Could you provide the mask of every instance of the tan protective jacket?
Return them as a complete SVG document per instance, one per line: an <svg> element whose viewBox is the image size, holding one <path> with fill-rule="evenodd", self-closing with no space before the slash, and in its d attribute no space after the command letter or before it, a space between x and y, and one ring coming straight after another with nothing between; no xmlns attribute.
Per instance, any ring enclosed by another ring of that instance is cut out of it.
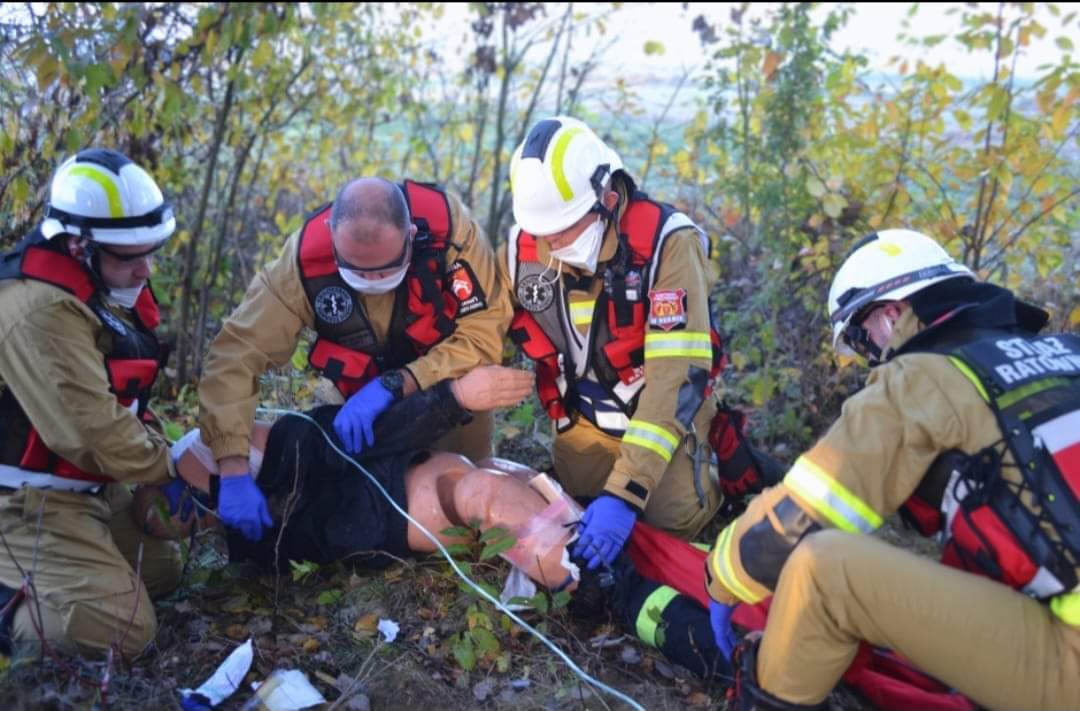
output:
<svg viewBox="0 0 1080 711"><path fill-rule="evenodd" d="M314 328L315 317L300 278L297 250L299 231L289 237L279 257L261 270L250 285L242 303L229 316L211 346L199 389L202 436L217 458L247 456L258 393L258 379L268 368L283 366L293 355L304 327ZM457 319L454 333L407 366L422 390L443 379L461 376L476 366L501 362L502 344L512 312L508 296L498 280L493 251L484 233L458 198L448 193L453 230L446 260L448 266L458 259L469 263L488 298L486 308ZM385 342L393 310L395 292L358 296L379 342Z"/></svg>
<svg viewBox="0 0 1080 711"><path fill-rule="evenodd" d="M65 290L35 280L23 279L0 282L0 384L9 389L49 449L86 472L103 475L124 482L163 482L173 475L168 443L162 435L146 428L130 410L122 406L111 391L103 357L111 348L111 335L91 309ZM112 311L130 325L122 310Z"/></svg>
<svg viewBox="0 0 1080 711"><path fill-rule="evenodd" d="M659 483L671 459L671 452L661 453L660 449L677 448L687 431L675 418L678 390L687 379L688 369L692 366L708 371L711 367L711 357L688 357L668 348L651 348L646 340L644 375L646 384L639 397L638 404L620 446L620 454L603 489L643 511L650 494ZM648 324L646 335L696 337L704 344L709 344L710 323L708 297L716 279L696 227L685 227L672 232L666 240L661 253L653 256L653 263L659 265L653 291L686 289L686 324L683 330L666 331ZM603 287L603 279L595 278L587 291L571 289L568 293L572 320L579 333L586 334L591 323L592 306ZM598 259L598 270L614 257L618 244L616 221L605 234ZM516 265L509 265L507 248L504 244L500 249L498 263L505 284L510 292L510 274ZM548 245L543 239L537 239L537 260L546 265L550 256ZM585 273L581 270L562 264L562 272L576 278ZM656 437L634 437L635 431L661 437L659 445L648 446L645 442L656 441ZM620 190L620 219L627 203L625 192ZM515 308L520 306L516 294L511 294ZM639 488L647 492L642 497L633 492ZM552 262L552 269L558 270L557 262ZM704 406L712 407L711 399ZM628 489L631 482L638 486Z"/></svg>
<svg viewBox="0 0 1080 711"><path fill-rule="evenodd" d="M874 368L864 388L845 402L839 419L810 450L797 460L782 482L753 499L745 512L721 532L707 562L708 593L719 602L757 602L774 591L781 569L790 553L812 524L868 534L877 528L909 498L940 454L954 448L972 455L1002 438L993 413L972 383L944 355L911 352ZM924 327L909 308L897 322L889 346L896 349Z"/></svg>

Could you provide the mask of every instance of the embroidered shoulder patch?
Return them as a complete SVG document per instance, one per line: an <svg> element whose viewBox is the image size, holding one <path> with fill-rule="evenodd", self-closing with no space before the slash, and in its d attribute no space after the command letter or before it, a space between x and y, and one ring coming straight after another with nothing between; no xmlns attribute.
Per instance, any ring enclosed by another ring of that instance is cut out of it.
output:
<svg viewBox="0 0 1080 711"><path fill-rule="evenodd" d="M458 303L457 317L463 317L487 308L486 296L475 275L470 265L465 260L456 260L447 271L445 286L454 296Z"/></svg>
<svg viewBox="0 0 1080 711"><path fill-rule="evenodd" d="M650 304L649 317L649 325L666 331L685 328L687 323L687 293L685 289L676 289L674 290L650 290L648 295Z"/></svg>

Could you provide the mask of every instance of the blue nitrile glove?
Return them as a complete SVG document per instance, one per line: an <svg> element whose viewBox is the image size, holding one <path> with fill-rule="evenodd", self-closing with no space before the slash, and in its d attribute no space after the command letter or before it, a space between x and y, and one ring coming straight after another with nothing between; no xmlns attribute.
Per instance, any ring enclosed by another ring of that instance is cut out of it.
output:
<svg viewBox="0 0 1080 711"><path fill-rule="evenodd" d="M723 604L711 599L709 605L710 620L716 643L726 659L731 660L732 654L737 643L737 639L731 626L730 618L735 606Z"/></svg>
<svg viewBox="0 0 1080 711"><path fill-rule="evenodd" d="M218 516L224 525L239 529L243 536L254 543L262 538L265 528L270 528L274 524L264 496L249 472L240 475L220 476L218 502Z"/></svg>
<svg viewBox="0 0 1080 711"><path fill-rule="evenodd" d="M179 510L181 513L180 520L185 523L191 515L194 508L193 498L189 495L188 484L182 479L178 477L172 479L169 483L160 489L166 498L169 506L168 510L169 516L174 516Z"/></svg>
<svg viewBox="0 0 1080 711"><path fill-rule="evenodd" d="M335 431L349 454L358 455L365 445L370 446L374 444L373 424L377 416L394 402L395 397L382 383L379 379L374 379L349 398L336 415L333 423Z"/></svg>
<svg viewBox="0 0 1080 711"><path fill-rule="evenodd" d="M609 495L601 495L587 507L582 517L582 528L581 535L573 551L573 556L588 559L587 569L593 570L603 563L610 566L620 552L630 534L636 520L636 513L629 505L619 498Z"/></svg>

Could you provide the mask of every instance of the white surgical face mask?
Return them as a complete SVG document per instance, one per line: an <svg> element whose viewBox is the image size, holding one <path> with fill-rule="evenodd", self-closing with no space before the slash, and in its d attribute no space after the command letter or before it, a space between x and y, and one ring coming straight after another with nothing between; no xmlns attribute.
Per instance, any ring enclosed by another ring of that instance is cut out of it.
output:
<svg viewBox="0 0 1080 711"><path fill-rule="evenodd" d="M599 253L605 229L605 222L601 216L596 221L588 226L571 244L550 252L551 256L566 264L591 272L595 272Z"/></svg>
<svg viewBox="0 0 1080 711"><path fill-rule="evenodd" d="M129 288L109 288L109 299L121 307L129 309L134 308L139 295L144 287L140 286Z"/></svg>
<svg viewBox="0 0 1080 711"><path fill-rule="evenodd" d="M382 294L394 290L403 280L407 271L407 267L391 276L376 280L372 280L361 277L351 270L338 268L339 273L344 281L353 289L363 294Z"/></svg>

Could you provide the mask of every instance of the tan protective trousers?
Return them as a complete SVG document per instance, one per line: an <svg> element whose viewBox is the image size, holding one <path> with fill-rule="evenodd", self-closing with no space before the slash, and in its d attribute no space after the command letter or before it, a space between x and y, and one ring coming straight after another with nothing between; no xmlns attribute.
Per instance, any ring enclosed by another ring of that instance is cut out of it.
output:
<svg viewBox="0 0 1080 711"><path fill-rule="evenodd" d="M0 496L0 527L12 554L0 543L0 583L17 590L24 582L10 554L14 555L24 572L32 572L38 604L25 599L16 612L12 633L15 642L40 643L35 623L51 647L98 657L115 642L126 655L135 656L155 637L157 621L150 598L171 591L178 583L182 568L178 544L140 534L131 512L131 494L123 485L108 485L103 492L95 494L22 488ZM141 575L135 577L140 544L142 548Z"/></svg>
<svg viewBox="0 0 1080 711"><path fill-rule="evenodd" d="M821 702L851 663L860 640L896 651L919 668L986 707L997 709L1080 709L1080 628L1070 627L1054 616L1046 605L991 580L948 567L897 548L872 537L829 530L812 534L799 543L782 569L758 657L757 676L762 689L785 701L807 705Z"/></svg>
<svg viewBox="0 0 1080 711"><path fill-rule="evenodd" d="M434 451L448 451L462 454L474 462L478 462L492 455L492 436L494 428L493 416L491 412L477 412L473 414L473 419L470 423L455 428L444 435L431 446Z"/></svg>
<svg viewBox="0 0 1080 711"><path fill-rule="evenodd" d="M704 497L704 506L699 499L694 480L694 463L684 437L650 496L644 514L644 521L685 540L691 540L717 512L724 499L716 484L716 473L706 457L700 471L700 483ZM602 490L620 452L621 439L602 432L583 416L570 429L555 436L552 453L554 465L559 481L571 496L597 496ZM710 424L715 412L715 402L710 397L703 405L694 422L700 443L706 443Z"/></svg>

